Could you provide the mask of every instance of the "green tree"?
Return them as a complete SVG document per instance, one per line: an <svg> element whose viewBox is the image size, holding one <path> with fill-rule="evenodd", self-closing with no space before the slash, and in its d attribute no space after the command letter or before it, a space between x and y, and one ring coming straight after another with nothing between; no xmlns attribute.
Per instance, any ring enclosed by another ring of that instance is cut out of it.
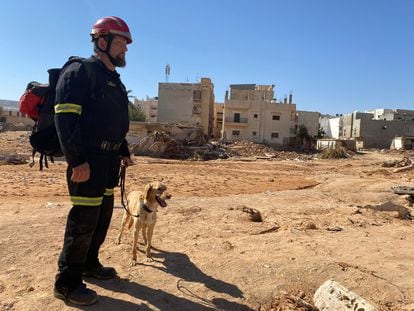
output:
<svg viewBox="0 0 414 311"><path fill-rule="evenodd" d="M297 135L298 139L299 137L300 143L303 146L305 142L309 141L311 137L310 136L308 132L308 130L305 125L301 124L299 127Z"/></svg>
<svg viewBox="0 0 414 311"><path fill-rule="evenodd" d="M316 137L320 138L323 138L326 134L323 128L321 127L319 127L318 132L318 136Z"/></svg>
<svg viewBox="0 0 414 311"><path fill-rule="evenodd" d="M132 121L146 121L146 118L144 113L140 107L135 106L132 102L129 102L129 119Z"/></svg>
<svg viewBox="0 0 414 311"><path fill-rule="evenodd" d="M134 102L129 101L129 105L128 109L129 115L129 119L132 121L146 121L146 119L145 115L140 106L136 106L132 103ZM127 90L128 99L129 98L135 98L135 96L134 95L130 95L132 94L132 90Z"/></svg>

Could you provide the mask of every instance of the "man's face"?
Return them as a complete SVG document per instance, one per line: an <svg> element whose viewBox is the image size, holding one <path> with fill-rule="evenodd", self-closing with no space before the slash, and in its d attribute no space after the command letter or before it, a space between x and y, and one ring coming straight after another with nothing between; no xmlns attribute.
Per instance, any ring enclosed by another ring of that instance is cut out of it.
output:
<svg viewBox="0 0 414 311"><path fill-rule="evenodd" d="M125 55L127 50L127 41L124 37L115 35L112 41L110 50L110 54L115 60L115 65L118 67L125 67L126 65L126 60Z"/></svg>

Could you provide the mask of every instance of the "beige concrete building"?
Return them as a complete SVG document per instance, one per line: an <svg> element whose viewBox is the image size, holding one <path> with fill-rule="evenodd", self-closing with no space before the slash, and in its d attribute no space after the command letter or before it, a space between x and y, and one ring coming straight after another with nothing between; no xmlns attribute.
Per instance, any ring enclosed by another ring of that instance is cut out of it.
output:
<svg viewBox="0 0 414 311"><path fill-rule="evenodd" d="M210 78L201 78L201 83L159 83L158 94L158 122L167 123L178 123L192 125L196 125L202 127L204 135L211 137L213 133L214 119L214 86Z"/></svg>
<svg viewBox="0 0 414 311"><path fill-rule="evenodd" d="M214 108L214 117L213 136L216 138L220 138L221 136L221 132L223 124L223 119L224 103L215 103Z"/></svg>
<svg viewBox="0 0 414 311"><path fill-rule="evenodd" d="M297 115L298 117L297 121L297 125L300 126L302 125L306 127L308 134L312 137L317 137L318 135L320 125L319 124L320 113L318 112L304 111L297 111Z"/></svg>
<svg viewBox="0 0 414 311"><path fill-rule="evenodd" d="M341 137L347 139L347 138L354 139L360 142L359 146L365 148L389 149L393 143L393 138L401 136L405 136L409 137L414 136L414 121L412 117L414 115L414 111L408 114L409 110L404 110L405 115L399 112L395 116L391 116L389 111L387 117L383 117L384 115L376 119L374 113L353 112L353 113L342 116L343 122L342 133Z"/></svg>
<svg viewBox="0 0 414 311"><path fill-rule="evenodd" d="M276 146L288 146L296 136L297 121L296 106L292 101L292 95L289 96L289 103L286 98L283 103L278 103L274 98L274 85L239 84L237 85L230 85L230 90L226 92L224 107L223 119L222 136L223 140L239 140L244 139L259 143L265 143Z"/></svg>
<svg viewBox="0 0 414 311"><path fill-rule="evenodd" d="M145 99L140 100L135 98L134 100L134 104L135 106L139 106L142 110L145 116L145 121L153 123L158 122L158 99L156 98L150 98L148 97Z"/></svg>

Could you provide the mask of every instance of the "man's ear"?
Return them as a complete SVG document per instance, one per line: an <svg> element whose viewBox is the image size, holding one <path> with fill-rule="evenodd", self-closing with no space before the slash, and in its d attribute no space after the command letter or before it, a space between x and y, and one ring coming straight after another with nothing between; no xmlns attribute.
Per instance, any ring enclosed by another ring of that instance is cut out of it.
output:
<svg viewBox="0 0 414 311"><path fill-rule="evenodd" d="M106 51L107 47L107 43L108 44L106 40L103 37L99 37L101 38L98 38L98 46L101 50Z"/></svg>

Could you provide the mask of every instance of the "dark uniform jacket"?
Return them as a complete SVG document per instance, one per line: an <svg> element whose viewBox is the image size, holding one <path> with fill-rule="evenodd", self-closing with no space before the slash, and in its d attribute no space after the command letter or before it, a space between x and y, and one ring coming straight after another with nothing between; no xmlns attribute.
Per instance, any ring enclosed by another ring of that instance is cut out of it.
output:
<svg viewBox="0 0 414 311"><path fill-rule="evenodd" d="M129 128L128 106L129 102L126 90L120 79L119 74L115 71L110 71L98 58L92 57L81 62L74 62L64 68L57 84L56 91L55 122L60 142L67 161L73 168L88 161L88 154L93 153L117 152L122 156L129 156L127 142L125 138Z"/></svg>

